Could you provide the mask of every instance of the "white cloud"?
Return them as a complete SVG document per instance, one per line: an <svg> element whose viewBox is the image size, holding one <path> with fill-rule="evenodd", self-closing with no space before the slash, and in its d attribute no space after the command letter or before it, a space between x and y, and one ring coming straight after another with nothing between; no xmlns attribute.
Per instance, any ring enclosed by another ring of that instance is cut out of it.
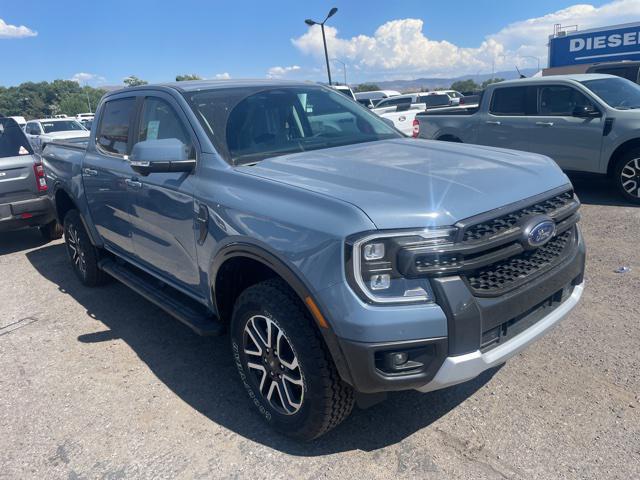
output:
<svg viewBox="0 0 640 480"><path fill-rule="evenodd" d="M325 26L329 55L345 59L363 76L376 75L407 77L418 75L451 76L491 71L493 63L497 70L513 69L514 65L531 68L536 66L536 60L527 56L538 56L542 67L546 64L548 38L555 24L570 25L578 24L580 29L623 23L640 16L640 0L616 0L600 7L584 4L579 4L539 17L511 23L496 33L488 35L478 46L469 48L460 47L446 40L432 40L423 33L426 21L411 18L392 20L382 25L370 36L362 34L351 38L340 38L337 28ZM320 28L314 25L303 35L290 41L304 54L311 55L322 61L324 54Z"/></svg>
<svg viewBox="0 0 640 480"><path fill-rule="evenodd" d="M267 73L267 78L281 78L286 76L287 74L301 70L301 67L297 65L288 66L285 67L279 66L270 67Z"/></svg>
<svg viewBox="0 0 640 480"><path fill-rule="evenodd" d="M32 37L37 35L37 32L32 30L25 26L17 26L8 24L2 19L0 19L0 39L15 38L19 38Z"/></svg>
<svg viewBox="0 0 640 480"><path fill-rule="evenodd" d="M225 73L220 73L216 74L214 78L217 79L224 79L222 80L230 79L231 77L231 75L227 72L223 72Z"/></svg>
<svg viewBox="0 0 640 480"><path fill-rule="evenodd" d="M107 81L104 77L96 74L83 72L80 72L73 75L70 80L75 81L82 85L86 83L98 84Z"/></svg>

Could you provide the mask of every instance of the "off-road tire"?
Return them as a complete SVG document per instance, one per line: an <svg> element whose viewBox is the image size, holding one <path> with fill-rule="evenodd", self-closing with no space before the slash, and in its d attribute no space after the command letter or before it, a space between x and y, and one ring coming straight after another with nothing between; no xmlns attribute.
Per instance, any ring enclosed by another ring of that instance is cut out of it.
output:
<svg viewBox="0 0 640 480"><path fill-rule="evenodd" d="M98 263L100 256L99 252L92 244L87 234L83 223L77 210L71 210L64 216L64 232L66 249L72 264L74 272L80 281L86 286L92 287L104 284L108 278L107 274L98 268Z"/></svg>
<svg viewBox="0 0 640 480"><path fill-rule="evenodd" d="M339 425L352 411L354 404L354 396L352 388L341 380L321 336L308 311L298 297L283 280L274 278L262 282L248 288L240 295L235 304L231 324L231 338L234 360L244 386L253 404L267 423L283 434L301 440L313 440ZM262 376L247 366L248 361L255 362L256 357L245 353L246 326L255 318L269 319L278 331L282 332L298 362L300 373L303 383L301 405L295 413L283 414L267 399L267 395L260 388L260 380L255 376Z"/></svg>

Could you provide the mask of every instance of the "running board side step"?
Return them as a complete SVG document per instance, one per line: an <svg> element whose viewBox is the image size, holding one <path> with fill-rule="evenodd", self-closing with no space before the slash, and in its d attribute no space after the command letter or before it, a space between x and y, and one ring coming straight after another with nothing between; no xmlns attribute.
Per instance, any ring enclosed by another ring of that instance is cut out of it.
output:
<svg viewBox="0 0 640 480"><path fill-rule="evenodd" d="M225 330L225 326L202 305L167 286L161 287L159 281L134 267L119 263L109 258L105 258L99 262L99 268L130 288L146 299L159 307L186 325L199 335L204 336L221 336Z"/></svg>

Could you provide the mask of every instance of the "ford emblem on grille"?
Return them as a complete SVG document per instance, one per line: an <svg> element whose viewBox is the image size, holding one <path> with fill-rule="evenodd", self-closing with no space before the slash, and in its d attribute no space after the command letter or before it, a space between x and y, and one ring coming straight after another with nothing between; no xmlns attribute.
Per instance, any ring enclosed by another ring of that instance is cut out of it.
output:
<svg viewBox="0 0 640 480"><path fill-rule="evenodd" d="M547 243L556 234L556 224L551 218L544 216L538 216L527 222L523 230L524 236L524 243L526 248L537 248Z"/></svg>

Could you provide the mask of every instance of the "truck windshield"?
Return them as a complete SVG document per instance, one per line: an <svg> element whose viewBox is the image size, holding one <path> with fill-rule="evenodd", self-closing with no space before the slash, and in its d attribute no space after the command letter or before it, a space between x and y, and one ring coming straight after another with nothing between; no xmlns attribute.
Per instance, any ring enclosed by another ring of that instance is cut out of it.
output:
<svg viewBox="0 0 640 480"><path fill-rule="evenodd" d="M617 78L606 78L580 82L610 106L617 109L624 110L640 108L640 86L626 79L615 77Z"/></svg>
<svg viewBox="0 0 640 480"><path fill-rule="evenodd" d="M395 138L402 138L402 134L352 100L339 93L319 86L287 87L255 87L216 89L191 94L188 98L201 122L219 152L233 165L254 163L270 157L313 150Z"/></svg>
<svg viewBox="0 0 640 480"><path fill-rule="evenodd" d="M11 157L23 155L33 154L33 151L24 133L17 123L13 119L5 118L0 118L0 158Z"/></svg>
<svg viewBox="0 0 640 480"><path fill-rule="evenodd" d="M45 121L41 122L42 127L45 133L49 133L66 131L85 130L85 128L80 124L76 121L70 120L68 121L63 121L47 122Z"/></svg>

